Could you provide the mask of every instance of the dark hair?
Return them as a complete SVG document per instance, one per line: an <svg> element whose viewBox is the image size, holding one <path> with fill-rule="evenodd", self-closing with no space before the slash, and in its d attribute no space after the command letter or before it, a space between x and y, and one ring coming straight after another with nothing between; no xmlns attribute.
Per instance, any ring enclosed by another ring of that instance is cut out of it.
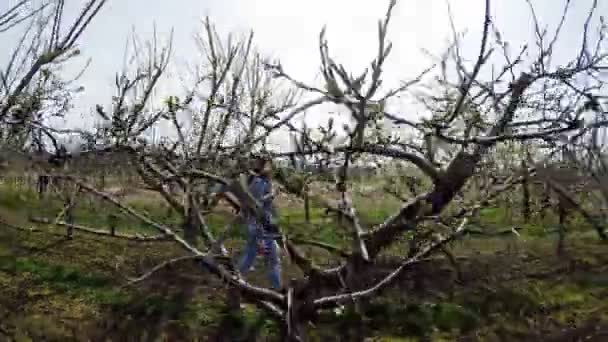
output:
<svg viewBox="0 0 608 342"><path fill-rule="evenodd" d="M255 157L252 162L252 169L256 172L261 172L269 161L269 159L268 158L260 157Z"/></svg>

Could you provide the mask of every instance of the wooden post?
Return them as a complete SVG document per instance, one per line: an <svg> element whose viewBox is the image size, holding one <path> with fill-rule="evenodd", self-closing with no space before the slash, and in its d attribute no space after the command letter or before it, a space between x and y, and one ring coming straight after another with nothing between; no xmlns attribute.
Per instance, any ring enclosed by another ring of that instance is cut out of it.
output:
<svg viewBox="0 0 608 342"><path fill-rule="evenodd" d="M49 183L49 176L45 174L40 174L38 175L37 184L37 190L39 198L40 199L43 197L47 190Z"/></svg>
<svg viewBox="0 0 608 342"><path fill-rule="evenodd" d="M308 185L305 185L304 194L304 203L305 217L305 221L308 225L310 222L310 207L309 192Z"/></svg>
<svg viewBox="0 0 608 342"><path fill-rule="evenodd" d="M105 170L102 170L100 176L100 190L104 190L106 186L106 177Z"/></svg>
<svg viewBox="0 0 608 342"><path fill-rule="evenodd" d="M66 236L68 240L72 240L73 238L73 229L72 225L74 221L73 218L73 212L72 210L73 204L71 199L68 199L67 206L65 214L65 220L68 225L66 225Z"/></svg>
<svg viewBox="0 0 608 342"><path fill-rule="evenodd" d="M530 201L530 192L529 185L528 172L524 171L522 186L522 214L524 223L529 223L531 214ZM522 161L522 165L525 169L526 165Z"/></svg>
<svg viewBox="0 0 608 342"><path fill-rule="evenodd" d="M108 217L108 222L111 236L115 236L116 234L116 228L117 220L117 216L113 214L109 214Z"/></svg>
<svg viewBox="0 0 608 342"><path fill-rule="evenodd" d="M512 208L512 204L511 199L509 196L505 195L503 195L504 205L505 210L504 217L504 221L510 223L508 224L512 223L512 213L513 215Z"/></svg>
<svg viewBox="0 0 608 342"><path fill-rule="evenodd" d="M559 236L557 245L556 252L558 256L562 256L565 252L565 248L566 226L565 228L567 214L567 210L565 200L560 196L558 199L558 211L559 223L558 232Z"/></svg>
<svg viewBox="0 0 608 342"><path fill-rule="evenodd" d="M540 219L543 223L544 222L546 215L546 211L550 203L550 189L547 183L545 181L543 184L543 191L541 201Z"/></svg>

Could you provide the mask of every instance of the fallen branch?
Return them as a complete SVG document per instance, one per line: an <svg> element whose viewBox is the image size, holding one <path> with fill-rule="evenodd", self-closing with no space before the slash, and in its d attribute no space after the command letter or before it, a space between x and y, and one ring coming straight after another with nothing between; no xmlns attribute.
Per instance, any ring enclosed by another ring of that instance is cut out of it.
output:
<svg viewBox="0 0 608 342"><path fill-rule="evenodd" d="M282 236L283 244L286 251L291 261L292 261L307 275L319 275L323 273L323 270L317 265L313 262L311 258L307 257L293 242L285 236Z"/></svg>
<svg viewBox="0 0 608 342"><path fill-rule="evenodd" d="M319 241L305 239L293 238L289 238L294 243L300 245L307 245L317 247L325 250L329 252L337 255L343 258L350 258L350 253L334 245L327 243Z"/></svg>
<svg viewBox="0 0 608 342"><path fill-rule="evenodd" d="M63 221L59 221L51 220L44 218L32 217L28 219L34 223L38 223L50 225L55 225L67 227L86 233L102 236L105 236L130 240L142 242L159 241L166 241L170 239L167 235L161 234L153 236L140 235L136 234L135 235L123 234L117 233L113 235L107 230L97 229L75 224L68 223Z"/></svg>
<svg viewBox="0 0 608 342"><path fill-rule="evenodd" d="M41 230L34 227L32 227L28 228L9 223L10 222L4 221L1 217L0 220L0 225L16 230L27 232L42 232ZM59 235L64 236L63 234L53 234L55 235Z"/></svg>
<svg viewBox="0 0 608 342"><path fill-rule="evenodd" d="M157 272L172 265L183 261L196 260L201 258L201 256L191 255L189 256L184 256L172 259L164 262L154 267L150 270L142 275L136 278L129 278L129 282L123 285L123 287L132 286L148 278Z"/></svg>

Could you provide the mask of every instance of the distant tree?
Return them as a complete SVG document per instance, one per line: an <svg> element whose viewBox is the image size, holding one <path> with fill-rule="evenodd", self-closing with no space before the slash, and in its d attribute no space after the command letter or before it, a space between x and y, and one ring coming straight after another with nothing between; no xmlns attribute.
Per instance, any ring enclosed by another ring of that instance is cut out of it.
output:
<svg viewBox="0 0 608 342"><path fill-rule="evenodd" d="M57 143L46 123L46 119L52 116L62 116L68 111L72 93L83 90L73 86L73 80L67 80L61 77L61 67L66 61L80 55L80 50L77 44L84 31L105 4L107 0L89 0L71 24L66 26L64 14L64 0L42 1L20 0L15 5L0 13L0 36L8 31L17 32L22 29L14 47L4 45L3 50L9 52L9 58L6 65L0 67L0 147L8 145L18 149L29 143L41 144L42 137L50 139L51 143Z"/></svg>

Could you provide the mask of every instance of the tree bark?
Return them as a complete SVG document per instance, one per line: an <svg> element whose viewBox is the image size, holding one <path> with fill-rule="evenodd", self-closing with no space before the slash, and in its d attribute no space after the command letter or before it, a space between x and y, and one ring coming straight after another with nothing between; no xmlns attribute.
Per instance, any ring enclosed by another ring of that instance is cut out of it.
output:
<svg viewBox="0 0 608 342"><path fill-rule="evenodd" d="M192 217L187 217L184 221L182 225L182 227L184 234L184 238L188 243L195 246L198 240L198 231L196 221L194 221Z"/></svg>
<svg viewBox="0 0 608 342"><path fill-rule="evenodd" d="M547 183L545 183L547 182L543 183L543 191L541 201L541 206L540 213L539 213L541 221L544 221L546 216L546 212L549 206L550 202L550 189Z"/></svg>
<svg viewBox="0 0 608 342"><path fill-rule="evenodd" d="M559 236L557 245L556 252L559 257L563 256L565 252L565 247L566 229L565 225L567 216L567 212L564 201L562 198L559 199L558 208L559 223L558 232Z"/></svg>
<svg viewBox="0 0 608 342"><path fill-rule="evenodd" d="M304 194L304 205L305 217L305 221L306 223L310 223L311 219L310 218L310 203L308 187L306 187Z"/></svg>

